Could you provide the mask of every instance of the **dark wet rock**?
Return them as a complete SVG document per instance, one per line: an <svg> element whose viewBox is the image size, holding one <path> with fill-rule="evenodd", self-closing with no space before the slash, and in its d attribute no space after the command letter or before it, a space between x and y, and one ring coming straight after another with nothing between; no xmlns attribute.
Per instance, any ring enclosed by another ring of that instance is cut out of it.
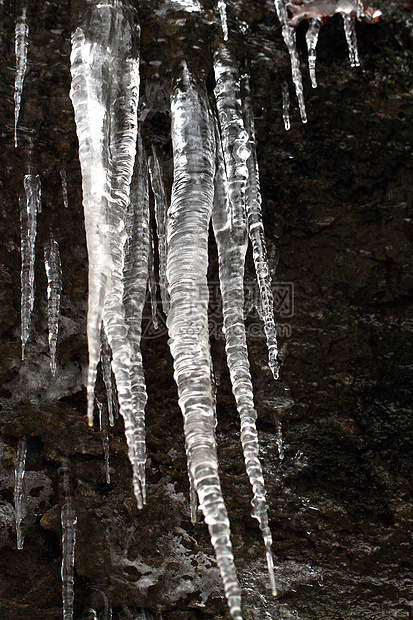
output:
<svg viewBox="0 0 413 620"><path fill-rule="evenodd" d="M412 29L409 16L383 2L384 21L373 26L357 24L362 67L350 70L340 16L330 19L320 32L317 68L318 89L312 92L306 67L305 23L298 29L309 121L301 126L293 97L290 132L283 128L281 86L290 70L272 3L230 5L230 22L240 63L246 58L250 67L266 232L274 281L290 285L293 306L277 308L283 362L281 384L275 387L266 364L265 344L253 311L248 317L249 344L280 597L271 599L258 524L250 515L250 492L239 445L238 421L230 386L217 308L211 304L217 326L212 342L215 370L219 378L217 435L224 492L230 514L235 557L243 590L245 619L319 620L407 620L413 613L411 538L413 529L412 280ZM75 618L83 618L93 599L103 614L104 596L91 597L94 587L109 597L115 620L137 617L171 620L227 619L221 583L204 524L191 524L182 425L165 330L151 332L149 308L145 310L143 352L149 398L147 410L148 504L140 513L136 508L121 419L110 430L110 485L106 484L101 433L87 428L85 414L87 258L81 201L81 182L72 109L68 96L71 22L67 2L27 3L32 26L28 70L24 85L18 149L13 146L13 38L16 4L5 1L0 7L1 50L0 75L2 146L0 157L1 218L0 275L0 405L1 409L0 504L0 616L8 619L53 620L61 617L60 570L62 493L58 470L64 457L70 459L74 506L78 517L75 568ZM218 23L213 4L205 4L203 18L176 10L167 17L164 4L147 0L138 6L142 29L142 97L139 111L145 145L157 144L169 189L171 182L169 96L173 49L186 52L211 85L211 49L216 43ZM32 139L32 164L41 177L43 203L36 250L36 298L26 361L20 360L20 226L17 208L29 159L29 135ZM41 249L51 226L59 243L63 269L63 293L55 379L51 376L45 311L46 281ZM17 444L22 434L28 437L24 550L15 549L13 484ZM63 207L60 170L67 174L69 209ZM217 281L217 263L211 246L210 280ZM97 392L104 399L104 383L99 377ZM284 454L280 453L281 428Z"/></svg>

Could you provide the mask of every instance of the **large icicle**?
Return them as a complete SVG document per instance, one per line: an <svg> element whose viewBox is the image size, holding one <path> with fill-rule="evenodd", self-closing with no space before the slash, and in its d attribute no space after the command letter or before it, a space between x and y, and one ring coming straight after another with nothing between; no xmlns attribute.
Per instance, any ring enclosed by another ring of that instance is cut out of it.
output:
<svg viewBox="0 0 413 620"><path fill-rule="evenodd" d="M149 167L152 191L154 196L156 229L158 242L159 274L159 285L163 311L167 316L169 305L169 301L166 278L166 257L167 253L166 232L166 224L167 202L163 180L163 176L160 162L154 147L152 147L152 155L149 159Z"/></svg>
<svg viewBox="0 0 413 620"><path fill-rule="evenodd" d="M35 243L37 232L37 214L41 209L41 188L39 176L29 174L24 177L25 198L21 198L20 203L21 235L21 330L22 352L22 359L24 359L25 351L25 346L28 339L31 319L31 315L34 305L34 275L35 253Z"/></svg>
<svg viewBox="0 0 413 620"><path fill-rule="evenodd" d="M134 421L134 487L139 487L138 506L141 507L146 501L145 472L146 453L145 442L145 408L147 397L142 358L140 347L142 331L142 312L145 304L148 276L149 240L149 204L148 171L147 159L140 136L138 135L135 170L131 186L131 196L127 219L127 226L128 238L125 255L124 278L124 302L130 342L132 347L131 368L131 383Z"/></svg>
<svg viewBox="0 0 413 620"><path fill-rule="evenodd" d="M24 539L21 526L23 517L24 505L24 486L25 467L27 451L27 440L25 436L23 436L18 443L17 455L15 473L14 492L15 514L17 545L18 550L24 549L23 548Z"/></svg>
<svg viewBox="0 0 413 620"><path fill-rule="evenodd" d="M136 426L131 386L132 350L125 318L123 274L125 243L127 239L126 220L136 148L137 126L137 108L139 92L139 69L137 43L139 31L133 9L116 0L93 6L89 23L84 28L78 27L72 37L72 50L71 61L72 81L71 96L75 112L82 172L83 200L89 261L88 343L89 349L88 398L88 422L93 425L94 387L100 352L99 336L102 318L112 353L112 366L115 377L121 413L124 419L129 458L133 468L133 485L138 505L143 506L143 494L139 461L135 436Z"/></svg>
<svg viewBox="0 0 413 620"><path fill-rule="evenodd" d="M257 270L262 282L262 302L269 302L271 290L267 291L269 272L265 277L264 270L266 262L264 241L259 232L260 211L258 183L255 158L250 166L252 144L245 127L240 96L240 83L236 65L229 51L221 46L213 59L217 81L215 92L221 131L216 130L217 154L214 206L212 220L218 251L220 284L223 308L223 329L225 336L227 358L233 390L241 425L241 439L247 471L253 491L253 516L258 519L263 535L266 548L271 586L275 595L275 583L271 548L272 540L268 522L263 475L258 457L259 451L258 437L255 424L257 416L253 400L253 388L250 373L244 319L244 266L248 239L246 221L243 229L234 229L231 213L243 211L250 225ZM237 143L235 135L243 144L243 153L250 153L249 159L236 159L236 154L231 153L232 145ZM273 341L271 341L270 355L273 365L276 361L276 346L274 359ZM265 323L269 324L270 313L268 309ZM249 169L252 176L245 187ZM249 211L247 216L246 199Z"/></svg>
<svg viewBox="0 0 413 620"><path fill-rule="evenodd" d="M50 231L50 238L44 245L44 251L45 267L48 285L47 288L47 310L49 338L50 362L52 375L55 376L56 372L56 351L58 332L58 325L60 309L60 300L62 285L62 276L60 255L58 243L54 237L52 231Z"/></svg>
<svg viewBox="0 0 413 620"><path fill-rule="evenodd" d="M351 67L355 67L360 65L357 42L356 29L356 25L355 18L348 14L342 14L345 34L348 47L349 59Z"/></svg>
<svg viewBox="0 0 413 620"><path fill-rule="evenodd" d="M26 17L26 8L23 8L21 17L17 20L15 28L15 46L16 70L14 92L14 101L15 105L14 114L14 139L15 147L18 147L17 132L17 127L19 118L23 88L23 84L27 68L28 39L29 33L29 29Z"/></svg>
<svg viewBox="0 0 413 620"><path fill-rule="evenodd" d="M62 543L62 559L61 568L62 588L63 610L63 620L73 620L74 604L74 568L76 537L77 516L72 505L72 495L70 485L70 470L68 460L64 459L62 463L61 471L63 478L62 486L64 504L61 509Z"/></svg>
<svg viewBox="0 0 413 620"><path fill-rule="evenodd" d="M321 19L317 18L312 18L309 22L309 26L306 35L306 41L308 53L308 58L309 70L312 88L317 88L316 73L315 74L316 64L316 50L318 39L320 29L322 24Z"/></svg>
<svg viewBox="0 0 413 620"><path fill-rule="evenodd" d="M291 65L292 77L298 101L301 119L303 123L307 123L307 116L305 106L304 95L299 57L296 45L296 39L295 30L288 22L287 10L285 5L284 0L274 0L276 11L281 25L283 38L289 52Z"/></svg>
<svg viewBox="0 0 413 620"><path fill-rule="evenodd" d="M168 214L167 237L168 246L167 275L170 297L170 306L167 322L170 338L169 343L174 360L175 378L178 386L179 402L183 415L189 471L197 492L200 506L209 529L231 614L234 619L241 620L240 595L231 546L229 522L220 487L214 427L214 414L210 370L210 354L208 328L208 293L206 276L208 259L208 231L212 208L214 167L214 137L209 118L207 99L203 90L195 84L187 66L183 64L172 92L171 103L172 138L174 165L174 176L171 203Z"/></svg>
<svg viewBox="0 0 413 620"><path fill-rule="evenodd" d="M276 380L279 375L279 364L277 358L278 354L277 335L274 317L274 304L271 277L267 257L264 229L262 218L262 202L260 188L258 164L256 150L254 121L250 101L249 77L244 74L242 83L243 87L243 112L245 126L249 136L249 149L251 154L247 161L248 173L248 181L246 195L246 205L248 232L252 247L253 257L260 296L260 306L269 355L269 366Z"/></svg>

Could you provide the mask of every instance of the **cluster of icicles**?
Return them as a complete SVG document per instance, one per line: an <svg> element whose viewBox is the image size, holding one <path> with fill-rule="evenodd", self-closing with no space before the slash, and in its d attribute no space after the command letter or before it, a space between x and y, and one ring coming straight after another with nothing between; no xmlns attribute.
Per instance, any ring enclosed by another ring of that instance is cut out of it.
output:
<svg viewBox="0 0 413 620"><path fill-rule="evenodd" d="M133 475L133 487L139 509L146 503L145 470L146 457L144 412L147 398L141 352L142 316L148 286L155 302L152 226L156 228L159 262L159 287L168 330L184 426L190 488L191 517L195 521L198 504L208 526L232 618L241 620L241 599L230 539L230 527L220 485L215 434L216 418L208 325L208 234L211 223L217 244L227 360L239 417L246 468L253 492L253 516L258 519L264 540L272 592L277 594L271 549L272 544L259 451L256 420L244 322L244 267L247 245L251 243L260 297L259 309L268 346L269 364L274 378L278 378L277 343L270 275L266 255L252 111L250 107L248 76L239 74L237 64L225 42L229 36L225 1L218 0L223 40L214 53L215 97L211 102L205 87L183 61L175 74L170 106L174 172L171 201L168 206L160 161L154 148L147 155L140 137L137 116L139 97L139 31L133 9L119 0L91 2L88 21L73 33L71 61L72 85L70 95L74 108L82 174L83 200L89 264L89 290L87 328L89 359L87 390L88 423L93 426L97 369L100 361L108 396L107 418L101 403L97 402L104 441L106 480L110 483L108 426L113 424L113 371ZM41 208L40 177L28 173L24 180L25 195L21 199L22 358L25 352L34 300L34 264L37 215ZM64 619L73 619L73 572L76 520L69 490L67 462L63 466L65 504L62 509L63 549L62 567ZM52 232L44 250L48 287L48 314L51 369L55 376L59 310L62 283L59 248ZM292 72L302 119L306 121L302 82L294 31L283 0L274 0L291 60ZM15 145L24 78L27 66L28 28L25 9L16 26ZM27 447L25 438L19 444L15 489L17 545L24 546L21 528L24 469ZM312 83L315 87L315 48L321 20L313 18L307 35ZM359 64L352 22L345 21L351 53L352 64ZM287 84L282 87L285 128L289 128ZM154 195L155 225L150 222L149 187ZM64 203L68 207L65 171L61 172Z"/></svg>

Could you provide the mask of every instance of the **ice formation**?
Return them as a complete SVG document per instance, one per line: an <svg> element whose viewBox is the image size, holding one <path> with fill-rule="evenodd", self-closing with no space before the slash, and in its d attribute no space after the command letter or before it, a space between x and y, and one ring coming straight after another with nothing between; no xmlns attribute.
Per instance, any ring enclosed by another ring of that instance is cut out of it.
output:
<svg viewBox="0 0 413 620"><path fill-rule="evenodd" d="M308 59L309 69L311 84L313 88L317 88L316 73L315 71L316 67L316 48L318 40L319 32L322 24L320 18L312 18L310 20L308 29L306 35L306 39L308 54Z"/></svg>
<svg viewBox="0 0 413 620"><path fill-rule="evenodd" d="M358 53L355 19L347 14L342 14L343 20L344 30L348 47L349 55L349 61L351 66L355 67L360 65Z"/></svg>
<svg viewBox="0 0 413 620"><path fill-rule="evenodd" d="M66 169L65 171L64 169L60 171L62 190L62 195L64 207L67 208L69 207L68 195L67 180Z"/></svg>
<svg viewBox="0 0 413 620"><path fill-rule="evenodd" d="M137 108L139 93L139 64L137 55L139 32L132 8L114 0L92 6L89 22L84 26L77 28L72 37L71 69L72 75L71 97L74 108L82 173L83 201L89 261L89 294L87 327L89 352L88 395L88 423L93 425L95 380L100 354L100 335L102 320L112 353L112 367L115 378L121 414L124 420L129 456L133 471L133 485L138 504L142 507L145 500L144 464L140 423L135 410L131 373L131 368L135 366L133 346L129 337L124 302L124 280L125 250L130 189L136 151L137 129Z"/></svg>
<svg viewBox="0 0 413 620"><path fill-rule="evenodd" d="M18 443L16 463L15 473L14 492L15 514L16 531L17 541L17 549L19 550L23 549L24 540L22 530L22 523L24 508L24 487L25 467L27 451L27 440L25 436L20 439Z"/></svg>
<svg viewBox="0 0 413 620"><path fill-rule="evenodd" d="M227 9L226 5L225 0L218 0L218 7L220 15L221 24L223 35L224 41L227 41L228 39L229 34L227 20Z"/></svg>
<svg viewBox="0 0 413 620"><path fill-rule="evenodd" d="M307 117L304 98L304 92L301 73L300 62L296 45L296 38L295 31L288 18L287 9L284 0L274 0L276 10L281 26L283 38L289 53L291 65L292 78L298 101L301 119L303 123L307 123Z"/></svg>
<svg viewBox="0 0 413 620"><path fill-rule="evenodd" d="M25 347L28 339L31 319L31 314L33 310L35 297L34 292L34 275L35 253L35 244L37 232L37 215L41 208L41 190L40 179L38 175L27 174L24 178L25 197L20 198L21 245L21 330L22 352L22 359L24 359L25 351Z"/></svg>
<svg viewBox="0 0 413 620"><path fill-rule="evenodd" d="M60 307L60 300L62 285L62 279L61 264L59 246L51 230L50 232L50 238L44 245L44 253L45 267L47 279L47 310L49 339L50 363L52 375L55 376L56 372L56 353Z"/></svg>
<svg viewBox="0 0 413 620"><path fill-rule="evenodd" d="M184 418L184 430L189 472L198 496L200 506L209 529L232 617L241 619L240 594L231 547L229 522L220 487L215 437L215 426L210 369L210 355L208 325L208 291L206 278L208 259L208 232L212 209L214 189L214 162L215 142L206 93L194 80L184 63L177 77L171 99L171 128L174 164L174 178L167 225L167 276L170 298L170 306L167 319L171 352L174 359L175 377L178 386L179 402Z"/></svg>
<svg viewBox="0 0 413 620"><path fill-rule="evenodd" d="M28 39L29 33L29 29L26 16L27 9L23 7L21 17L16 21L15 32L15 46L16 70L14 92L14 101L15 105L14 112L14 139L15 147L18 147L17 128L20 112L24 80L27 68Z"/></svg>
<svg viewBox="0 0 413 620"><path fill-rule="evenodd" d="M70 486L70 470L68 461L64 459L61 467L63 504L61 510L62 542L62 559L61 568L62 588L63 610L63 620L73 620L74 606L74 563L75 557L76 535L77 516L72 504L72 492Z"/></svg>
<svg viewBox="0 0 413 620"><path fill-rule="evenodd" d="M288 83L285 80L282 84L282 99L283 117L284 127L287 132L291 127L289 111L290 107L290 99Z"/></svg>
<svg viewBox="0 0 413 620"><path fill-rule="evenodd" d="M97 400L97 404L99 413L99 428L101 433L102 439L102 445L104 456L105 475L106 483L110 485L110 465L109 442L109 428L108 411L106 403L102 403Z"/></svg>

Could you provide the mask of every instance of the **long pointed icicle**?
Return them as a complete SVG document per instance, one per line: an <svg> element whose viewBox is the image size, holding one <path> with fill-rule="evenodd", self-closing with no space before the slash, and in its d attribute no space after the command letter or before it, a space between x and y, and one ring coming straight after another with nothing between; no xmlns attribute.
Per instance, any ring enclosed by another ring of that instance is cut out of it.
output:
<svg viewBox="0 0 413 620"><path fill-rule="evenodd" d="M360 65L357 42L356 29L356 23L354 18L346 14L342 14L345 34L348 47L349 59L351 67L356 67Z"/></svg>
<svg viewBox="0 0 413 620"><path fill-rule="evenodd" d="M275 379L279 377L278 348L276 327L274 317L274 305L271 276L267 259L266 243L262 218L262 202L260 188L258 164L256 150L254 122L250 101L249 77L245 74L242 81L243 89L243 113L245 126L249 136L249 149L251 154L247 161L248 173L248 180L246 194L246 205L248 232L252 247L253 257L260 296L260 305L269 355L269 366Z"/></svg>
<svg viewBox="0 0 413 620"><path fill-rule="evenodd" d="M179 402L183 414L187 456L190 474L197 492L200 506L209 529L231 614L234 620L241 620L240 595L230 539L230 527L219 481L210 370L210 354L208 328L208 292L206 279L208 259L208 230L212 210L214 166L214 135L209 119L208 105L204 91L194 83L187 67L184 63L172 93L171 102L172 140L174 164L174 177L171 203L168 215L168 244L167 275L171 303L167 321L170 338L169 343L174 360L175 378L178 386Z"/></svg>
<svg viewBox="0 0 413 620"><path fill-rule="evenodd" d="M72 495L70 485L70 472L68 460L64 459L61 469L63 477L63 493L64 503L61 509L62 543L62 559L61 568L62 588L63 610L63 620L73 620L74 606L74 568L76 537L77 516L72 504Z"/></svg>
<svg viewBox="0 0 413 620"><path fill-rule="evenodd" d="M93 425L94 399L94 388L100 352L99 336L102 318L112 353L112 366L116 381L121 415L124 420L129 457L133 471L133 485L138 505L143 506L139 464L136 454L135 427L131 381L132 347L128 337L128 329L125 319L123 273L125 244L127 239L126 220L136 148L137 126L137 107L139 95L139 67L137 48L139 29L135 22L133 9L116 0L92 7L90 23L84 29L78 27L73 36L71 61L72 79L71 97L74 106L82 171L83 198L89 261L88 341L89 349L88 400L88 422Z"/></svg>
<svg viewBox="0 0 413 620"><path fill-rule="evenodd" d="M134 453L136 476L133 484L140 487L140 508L146 501L145 468L146 457L145 436L145 407L147 399L142 357L140 348L142 332L142 314L145 303L148 277L149 231L149 206L148 167L146 154L143 148L142 141L138 133L137 150L137 155L135 163L135 170L131 185L131 194L127 220L128 239L125 254L124 279L124 293L125 317L129 332L129 338L132 347L131 370L131 383L134 421Z"/></svg>
<svg viewBox="0 0 413 620"><path fill-rule="evenodd" d="M166 316L169 308L169 298L167 289L166 274L166 257L167 253L166 232L166 224L167 202L163 180L161 165L154 147L152 147L152 155L149 159L149 167L152 191L154 196L156 229L158 242L159 266L159 284L163 310Z"/></svg>
<svg viewBox="0 0 413 620"><path fill-rule="evenodd" d="M24 80L27 68L28 39L29 33L29 29L26 17L26 8L23 8L21 17L17 20L15 30L15 44L16 70L14 92L14 99L15 105L14 114L15 118L14 125L14 142L16 148L18 145L17 128L20 112Z"/></svg>
<svg viewBox="0 0 413 620"><path fill-rule="evenodd" d="M41 188L39 176L28 174L24 178L25 199L21 197L20 204L21 232L21 330L22 352L22 359L24 359L25 351L25 347L28 339L31 319L31 314L33 310L35 297L34 286L35 244L37 232L37 214L41 209Z"/></svg>
<svg viewBox="0 0 413 620"><path fill-rule="evenodd" d="M214 209L212 219L218 251L220 285L222 298L225 341L228 364L233 390L241 425L241 440L247 472L253 491L253 515L259 522L265 543L270 580L273 594L276 595L276 589L271 548L272 542L271 532L269 528L263 475L259 459L259 445L256 427L257 414L254 407L253 388L250 373L245 329L243 318L243 303L244 299L243 286L243 263L242 250L234 244L228 223L229 209L227 205L228 201L225 189L226 185L226 178L222 155L218 143L217 154L217 171L215 177L215 190Z"/></svg>
<svg viewBox="0 0 413 620"><path fill-rule="evenodd" d="M309 22L309 26L306 35L306 41L308 53L308 58L309 70L312 88L317 88L316 73L315 71L316 67L316 50L320 28L321 28L321 20L318 18L312 18Z"/></svg>
<svg viewBox="0 0 413 620"><path fill-rule="evenodd" d="M49 241L44 244L44 251L45 267L47 279L47 301L48 305L47 310L49 338L50 363L52 375L55 376L56 372L56 352L58 332L58 325L60 309L60 300L62 285L62 276L59 246L51 231Z"/></svg>
<svg viewBox="0 0 413 620"><path fill-rule="evenodd" d="M24 486L25 467L27 451L27 440L24 435L18 442L17 456L15 472L14 492L15 514L17 545L17 549L19 550L23 549L24 538L22 531L22 523L24 507Z"/></svg>
<svg viewBox="0 0 413 620"><path fill-rule="evenodd" d="M284 0L274 0L276 11L281 25L283 38L288 50L290 57L292 77L298 101L301 119L303 123L307 123L307 117L305 105L300 62L296 45L296 37L294 28L289 25L287 11Z"/></svg>

